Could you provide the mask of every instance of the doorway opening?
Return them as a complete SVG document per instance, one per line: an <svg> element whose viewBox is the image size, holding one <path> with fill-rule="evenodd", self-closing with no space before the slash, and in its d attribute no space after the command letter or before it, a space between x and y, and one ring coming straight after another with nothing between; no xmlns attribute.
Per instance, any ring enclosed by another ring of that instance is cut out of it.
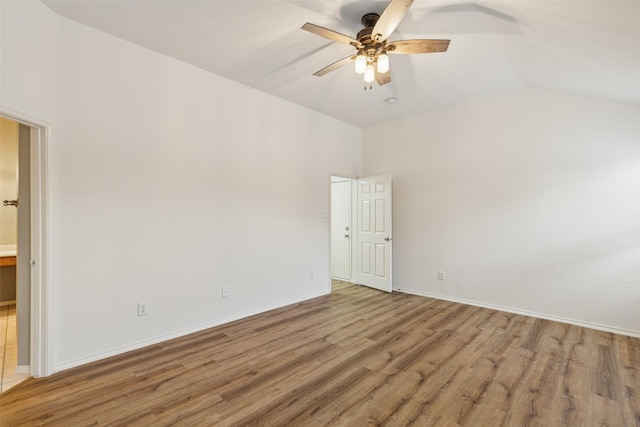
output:
<svg viewBox="0 0 640 427"><path fill-rule="evenodd" d="M363 285L387 292L392 292L392 183L391 174L357 179L331 175L330 270L332 280L339 280Z"/></svg>
<svg viewBox="0 0 640 427"><path fill-rule="evenodd" d="M353 197L355 180L345 177L335 176L331 176L331 208L330 227L331 231L330 238L330 270L332 279L350 282L355 282L356 274L354 262L355 258L354 253L354 224L356 219L354 213L358 205L354 205L355 198Z"/></svg>
<svg viewBox="0 0 640 427"><path fill-rule="evenodd" d="M30 213L29 168L30 128L8 118L0 117L0 198L2 202L0 209L0 350L0 391L4 392L28 377L29 371L30 319L30 269L29 265Z"/></svg>
<svg viewBox="0 0 640 427"><path fill-rule="evenodd" d="M0 246L5 263L14 263L14 279L3 284L1 299L5 300L5 332L12 332L15 341L4 349L7 356L3 358L3 378L13 373L10 383L3 381L2 391L17 381L33 376L37 377L51 375L48 335L50 325L47 301L46 248L47 237L46 158L49 129L48 125L19 113L9 112L5 108L0 113L0 122L3 150L7 145L15 147L15 171L11 171L10 151L2 153L2 183L0 187L2 202L0 220L3 237Z"/></svg>

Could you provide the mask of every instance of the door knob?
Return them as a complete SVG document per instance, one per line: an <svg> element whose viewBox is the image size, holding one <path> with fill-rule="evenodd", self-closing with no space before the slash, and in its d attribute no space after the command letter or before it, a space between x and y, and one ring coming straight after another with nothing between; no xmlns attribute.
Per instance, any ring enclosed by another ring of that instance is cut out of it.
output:
<svg viewBox="0 0 640 427"><path fill-rule="evenodd" d="M350 236L347 234L346 234L343 236L347 238Z"/></svg>
<svg viewBox="0 0 640 427"><path fill-rule="evenodd" d="M387 237L383 240L388 241L392 240L388 237Z"/></svg>

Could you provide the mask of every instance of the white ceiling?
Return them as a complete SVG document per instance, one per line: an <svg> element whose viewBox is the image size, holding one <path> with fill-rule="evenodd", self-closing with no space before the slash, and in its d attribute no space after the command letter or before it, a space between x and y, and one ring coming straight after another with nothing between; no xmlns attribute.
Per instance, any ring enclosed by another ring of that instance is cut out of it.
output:
<svg viewBox="0 0 640 427"><path fill-rule="evenodd" d="M391 56L392 83L364 92L361 78L349 65L320 78L311 74L327 65L352 53L353 48L330 41L299 29L307 21L354 37L361 28L360 17L367 12L383 12L387 1L211 0L207 1L131 0L110 1L57 0L44 3L56 13L126 40L360 127L419 113L428 109L515 88L528 87L547 88L631 102L640 104L640 0L560 1L555 0L466 2L446 0L417 0L389 40L436 38L452 39L447 53ZM394 106L383 101L390 97L398 98Z"/></svg>

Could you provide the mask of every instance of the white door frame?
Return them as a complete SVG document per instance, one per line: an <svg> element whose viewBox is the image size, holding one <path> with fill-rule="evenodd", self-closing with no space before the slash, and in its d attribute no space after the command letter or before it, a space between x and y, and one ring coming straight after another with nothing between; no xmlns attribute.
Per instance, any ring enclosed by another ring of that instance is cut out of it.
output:
<svg viewBox="0 0 640 427"><path fill-rule="evenodd" d="M48 376L53 373L52 364L52 348L51 344L52 316L49 296L51 292L49 276L49 241L48 162L48 148L51 138L51 125L45 121L4 106L0 106L0 116L7 118L27 126L31 127L30 162L31 188L31 255L30 259L31 269L31 295L30 362L30 375L36 377Z"/></svg>

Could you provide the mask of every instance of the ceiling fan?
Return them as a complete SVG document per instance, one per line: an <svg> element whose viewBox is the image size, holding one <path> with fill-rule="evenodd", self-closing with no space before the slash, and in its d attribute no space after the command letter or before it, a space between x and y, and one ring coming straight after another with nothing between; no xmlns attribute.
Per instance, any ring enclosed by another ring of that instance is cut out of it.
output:
<svg viewBox="0 0 640 427"><path fill-rule="evenodd" d="M374 13L368 13L362 16L361 22L365 28L360 31L355 38L306 22L301 28L312 33L333 41L353 46L357 51L355 55L350 55L331 64L314 73L315 76L323 76L346 65L355 60L355 72L362 75L367 90L367 85L371 90L374 79L381 86L390 82L389 59L388 54L414 54L423 53L446 52L451 40L420 39L395 41L389 42L388 38L404 17L414 0L391 0L381 15Z"/></svg>

